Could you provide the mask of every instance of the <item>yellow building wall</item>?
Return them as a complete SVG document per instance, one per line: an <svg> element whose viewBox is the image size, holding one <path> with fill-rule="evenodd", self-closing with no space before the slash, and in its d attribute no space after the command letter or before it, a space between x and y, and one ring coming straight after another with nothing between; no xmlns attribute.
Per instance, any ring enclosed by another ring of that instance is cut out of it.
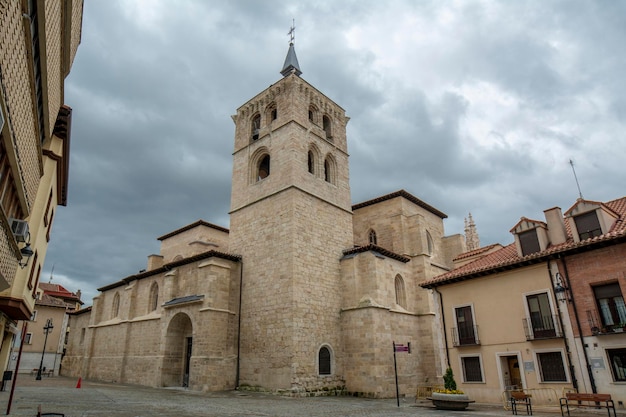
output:
<svg viewBox="0 0 626 417"><path fill-rule="evenodd" d="M550 278L546 263L536 265L442 286L437 288L443 298L443 313L445 320L448 354L458 387L469 395L471 399L480 402L496 403L506 398L505 392L516 372L508 367L508 357L517 358L520 380L516 387L535 392L536 402L544 402L548 404L556 404L564 389L572 388L572 377L569 372L568 359L563 338L554 338L527 340L523 319L529 319L527 296L538 293L548 293L551 315L558 320L558 305L552 291ZM479 345L453 346L453 332L457 325L455 314L455 308L470 306L473 312L474 323L478 326ZM540 371L536 354L549 351L561 352L567 377L566 382L541 382ZM482 367L483 382L464 382L462 359L466 356L479 356Z"/></svg>

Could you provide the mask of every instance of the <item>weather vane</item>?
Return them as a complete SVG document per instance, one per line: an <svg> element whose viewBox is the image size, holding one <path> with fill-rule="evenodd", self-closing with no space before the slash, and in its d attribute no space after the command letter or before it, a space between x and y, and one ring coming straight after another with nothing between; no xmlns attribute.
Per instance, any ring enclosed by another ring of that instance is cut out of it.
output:
<svg viewBox="0 0 626 417"><path fill-rule="evenodd" d="M293 44L295 40L295 19L292 19L292 25L288 33L288 34L290 37L290 44Z"/></svg>

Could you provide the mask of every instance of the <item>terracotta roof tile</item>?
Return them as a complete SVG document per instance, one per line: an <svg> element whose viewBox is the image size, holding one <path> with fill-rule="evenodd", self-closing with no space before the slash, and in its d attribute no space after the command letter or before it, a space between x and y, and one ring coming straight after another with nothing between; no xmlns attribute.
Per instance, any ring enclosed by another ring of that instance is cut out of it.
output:
<svg viewBox="0 0 626 417"><path fill-rule="evenodd" d="M591 250L595 248L618 243L626 242L626 197L601 204L619 216L609 231L605 234L578 242L573 240L568 223L565 221L567 237L566 242L556 245L551 245L547 249L523 257L519 257L514 243L474 261L424 282L420 286L427 288L433 288L438 286L499 272L505 270L514 269L521 266L545 261L563 253L575 253L581 251Z"/></svg>

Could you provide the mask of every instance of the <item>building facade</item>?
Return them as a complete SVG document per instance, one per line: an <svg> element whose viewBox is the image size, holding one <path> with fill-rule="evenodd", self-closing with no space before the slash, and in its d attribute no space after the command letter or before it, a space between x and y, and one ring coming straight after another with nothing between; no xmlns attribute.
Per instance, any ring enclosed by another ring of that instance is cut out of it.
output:
<svg viewBox="0 0 626 417"><path fill-rule="evenodd" d="M45 258L56 207L67 203L67 191L71 121L71 109L64 105L64 81L69 72L81 38L83 0L31 0L2 2L0 6L0 184L1 191L0 232L0 367L6 369L11 350L12 341L18 331L17 321L28 321L33 314L39 277Z"/></svg>
<svg viewBox="0 0 626 417"><path fill-rule="evenodd" d="M17 367L17 358L21 347L21 356L19 372L33 374L41 367L46 376L58 375L60 369L63 356L65 352L70 329L68 325L68 314L73 311L79 310L82 304L80 291L73 293L65 289L62 285L49 283L39 283L34 311L30 321L20 323L20 334L25 333L23 344L15 343L8 367L13 372Z"/></svg>
<svg viewBox="0 0 626 417"><path fill-rule="evenodd" d="M417 285L451 267L453 258L466 249L462 235L445 236L442 222L446 215L403 190L355 205L351 204L346 126L349 119L341 107L300 77L301 73L293 45L289 47L281 79L238 108L233 118L235 129L230 220L229 230L201 220L159 238L162 252L149 257L147 270L101 288L90 311L72 313L70 342L62 370L71 376L156 386L187 386L195 390L251 389L272 391L292 395L310 395L349 392L375 397L395 396L393 343L411 344L413 351L397 361L401 393L412 395L418 383L440 377L443 362L437 342L438 323L430 293Z"/></svg>
<svg viewBox="0 0 626 417"><path fill-rule="evenodd" d="M440 295L440 314L446 331L446 346L449 364L459 381L459 387L477 401L491 402L506 401L509 390L523 390L533 394L533 402L537 404L556 404L565 390L611 394L616 403L626 401L624 386L626 382L626 334L623 329L626 324L626 310L624 306L626 231L623 220L626 216L626 197L604 203L580 199L564 214L556 207L545 211L545 221L523 218L510 230L516 242L505 247L494 245L463 254L456 259L457 267L420 285Z"/></svg>

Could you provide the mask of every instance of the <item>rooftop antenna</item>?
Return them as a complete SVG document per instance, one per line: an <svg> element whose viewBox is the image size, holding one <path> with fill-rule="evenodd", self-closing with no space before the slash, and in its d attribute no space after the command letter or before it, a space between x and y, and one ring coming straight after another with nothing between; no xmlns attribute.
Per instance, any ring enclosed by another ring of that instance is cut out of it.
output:
<svg viewBox="0 0 626 417"><path fill-rule="evenodd" d="M49 280L49 283L51 283L53 279L53 275L54 267L55 265L53 264Z"/></svg>
<svg viewBox="0 0 626 417"><path fill-rule="evenodd" d="M295 28L296 30L295 23L295 19L292 19L292 25L290 28L289 32L287 33L290 37L290 44L294 44L295 40Z"/></svg>
<svg viewBox="0 0 626 417"><path fill-rule="evenodd" d="M575 179L579 193L579 196L582 201L583 197L580 187L579 182L577 178L575 170L573 161L570 158L569 162L572 168L572 169Z"/></svg>

